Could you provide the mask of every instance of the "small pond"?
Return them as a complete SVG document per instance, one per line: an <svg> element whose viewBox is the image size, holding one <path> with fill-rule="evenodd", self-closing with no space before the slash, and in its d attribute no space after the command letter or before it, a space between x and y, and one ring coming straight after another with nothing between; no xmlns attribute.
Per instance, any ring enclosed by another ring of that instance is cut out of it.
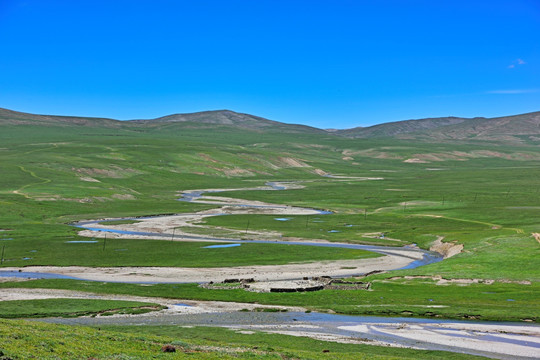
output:
<svg viewBox="0 0 540 360"><path fill-rule="evenodd" d="M222 244L218 245L213 245L202 247L205 248L224 248L237 247L242 245L240 244Z"/></svg>

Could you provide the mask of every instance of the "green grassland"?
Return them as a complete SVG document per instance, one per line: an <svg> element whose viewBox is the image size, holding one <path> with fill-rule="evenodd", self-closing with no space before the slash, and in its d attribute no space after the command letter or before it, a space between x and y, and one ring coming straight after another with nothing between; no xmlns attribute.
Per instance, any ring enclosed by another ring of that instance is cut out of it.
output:
<svg viewBox="0 0 540 360"><path fill-rule="evenodd" d="M228 301L277 305L299 306L318 311L331 311L344 314L357 315L361 314L380 315L433 317L461 319L473 319L500 321L540 321L540 305L537 300L537 295L540 290L540 284L536 282L526 285L515 283L496 282L492 284L481 283L464 286L458 284L438 285L432 279L406 279L388 280L380 278L372 280L371 291L357 290L325 290L307 293L261 293L249 292L241 289L211 290L200 287L196 284L126 284L53 279L49 280L37 280L14 283L1 283L0 288L44 288L74 290L106 294L128 294L149 297L160 297L176 299L219 301Z"/></svg>
<svg viewBox="0 0 540 360"><path fill-rule="evenodd" d="M67 317L86 316L94 316L98 315L105 316L116 314L138 314L162 309L162 307L156 304L140 302L112 300L82 299L67 299L61 298L57 299L19 300L3 301L0 310L0 318L39 318L61 316Z"/></svg>
<svg viewBox="0 0 540 360"><path fill-rule="evenodd" d="M145 240L107 239L104 247L104 239L99 239L99 243L65 243L66 238L54 238L47 241L19 241L19 247L6 246L6 251L4 264L11 266L25 266L49 264L63 266L75 265L84 266L162 266L185 267L220 267L275 264L284 264L294 262L318 261L327 260L372 258L380 255L361 250L341 249L336 248L323 250L316 247L302 247L285 245L263 244L243 244L239 247L229 248L205 248L209 246L223 243L195 242L181 242ZM33 247L34 252L26 251L28 247ZM26 248L21 248L26 244Z"/></svg>
<svg viewBox="0 0 540 360"><path fill-rule="evenodd" d="M175 201L181 190L213 188L237 188L259 186L268 181L299 181L306 188L286 191L246 191L224 192L219 195L330 210L335 214L320 216L291 216L291 221L281 222L265 215L238 215L205 219L208 226L238 229L265 230L278 231L285 237L386 245L416 244L425 249L438 237L465 245L462 253L436 264L374 276L373 292L345 291L327 291L305 294L255 294L237 290L204 290L191 285L156 285L146 288L130 284L109 284L46 280L6 284L0 286L77 288L100 292L141 294L152 289L154 296L298 305L347 313L408 314L456 318L479 315L481 319L538 319L538 285L540 278L540 245L530 234L540 230L540 156L536 146L486 142L423 143L391 139L346 139L324 134L284 134L243 130L220 127L211 130L170 124L165 126L145 129L131 128L2 126L0 137L0 230L0 245L5 251L4 266L49 265L125 266L218 266L299 262L365 256L359 252L323 249L284 251L276 245L251 244L229 249L201 249L201 244L187 244L162 240L108 240L104 250L102 238L95 244L70 244L65 241L84 240L69 223L79 220L193 212L208 209L213 206ZM476 278L511 282L505 283L439 286L432 280L388 280L396 276L437 276L450 279ZM412 306L425 304L429 300L448 307L430 311ZM321 172L353 178L332 178L320 176ZM362 181L353 177L377 177L383 179ZM415 158L426 162L403 162Z"/></svg>
<svg viewBox="0 0 540 360"><path fill-rule="evenodd" d="M168 326L152 327L116 327L97 329L87 327L58 325L10 320L0 320L0 336L2 340L0 347L0 357L12 359L28 359L33 358L46 359L150 359L329 359L378 359L382 360L401 359L481 359L482 357L436 351L426 351L407 349L400 349L377 346L342 344L314 340L282 335L257 333L250 335L241 334L231 330L212 328L188 328ZM165 345L172 345L177 350L173 353L165 353L160 350Z"/></svg>

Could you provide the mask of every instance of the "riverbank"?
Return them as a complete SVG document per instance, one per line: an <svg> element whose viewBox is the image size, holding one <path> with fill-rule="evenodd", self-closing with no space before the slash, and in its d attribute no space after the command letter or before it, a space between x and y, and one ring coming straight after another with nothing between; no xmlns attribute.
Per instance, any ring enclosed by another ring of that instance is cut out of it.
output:
<svg viewBox="0 0 540 360"><path fill-rule="evenodd" d="M121 295L111 295L51 289L0 289L0 301L60 298L118 300L156 303L168 307L163 310L141 315L117 314L105 317L84 317L76 319L48 319L47 322L100 326L111 325L138 325L155 326L159 325L196 326L216 326L245 331L258 331L313 338L318 340L331 341L352 344L364 344L421 349L453 351L504 359L510 356L514 359L531 359L535 357L540 346L540 326L508 323L479 323L449 320L432 320L409 318L360 317L313 313L306 313L306 308L289 306L278 306L230 302L181 300L164 298Z"/></svg>
<svg viewBox="0 0 540 360"><path fill-rule="evenodd" d="M279 281L299 279L320 276L340 277L351 276L371 272L377 270L390 270L404 267L416 260L421 260L424 255L420 252L413 252L406 249L388 249L394 254L375 258L315 262L303 264L272 265L216 268L147 267L91 267L69 266L64 267L52 266L32 266L21 268L4 267L2 271L15 273L24 272L57 274L74 278L87 280L113 282L154 283L188 283L219 282L232 278L252 278L258 281Z"/></svg>

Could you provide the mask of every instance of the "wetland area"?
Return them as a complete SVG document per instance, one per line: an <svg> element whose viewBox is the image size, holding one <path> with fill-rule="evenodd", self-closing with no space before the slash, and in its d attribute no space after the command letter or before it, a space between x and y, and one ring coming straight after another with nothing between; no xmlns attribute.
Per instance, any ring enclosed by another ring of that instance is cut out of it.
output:
<svg viewBox="0 0 540 360"><path fill-rule="evenodd" d="M0 178L0 243L2 254L0 273L0 330L5 341L0 351L17 355L21 358L66 351L60 358L73 358L55 339L59 333L88 357L125 356L115 351L111 339L122 338L133 352L139 346L146 347L132 358L141 359L160 354L161 346L169 342L181 353L218 351L221 358L234 350L235 356L356 359L361 355L378 358L534 358L539 348L539 267L537 181L540 176L534 149L520 146L500 148L511 159L475 157L429 163L403 161L421 153L484 154L481 144L424 144L395 140L393 146L382 140L359 141L317 135L277 134L239 134L236 129L218 139L199 129L147 134L120 130L114 138L100 136L104 130L94 129L96 137L73 130L5 128L8 147L0 156L11 177ZM32 318L33 322L17 322L16 318ZM207 136L213 147L199 140ZM39 135L40 141L27 140Z"/></svg>
<svg viewBox="0 0 540 360"><path fill-rule="evenodd" d="M52 290L0 289L0 301L60 298L97 299L153 302L162 305L166 310L140 315L117 315L104 317L48 318L42 321L60 324L102 326L208 326L229 328L247 333L254 331L311 337L319 340L431 350L447 351L505 359L509 356L516 359L534 359L540 350L540 328L536 325L512 323L463 321L396 317L350 316L307 311L305 308L279 307L229 302L182 301L155 297L111 296L72 291ZM203 248L227 248L241 246L245 243L270 243L275 245L333 247L366 250L383 256L377 258L316 263L218 268L119 267L112 268L56 267L38 267L6 269L0 271L0 277L91 280L98 282L125 282L142 284L222 282L232 278L249 278L257 282L259 290L267 287L294 289L302 286L300 280L316 277L334 277L362 276L367 273L415 268L443 260L443 254L423 250L415 246L403 247L376 246L328 242L226 239L190 234L189 226L211 216L215 216L263 213L267 215L331 215L330 212L222 197L210 196L205 194L239 190L286 190L291 186L287 183L271 183L267 188L198 190L185 192L180 200L221 206L216 209L199 213L137 218L125 218L78 222L75 226L82 229L80 235L95 238L110 236L109 241L115 238L141 239L148 238L169 238L173 241L222 242L222 244L208 245ZM98 242L79 240L70 243ZM302 188L301 184L293 184L294 189ZM427 308L439 305L415 305ZM184 230L177 233L172 231L180 227Z"/></svg>

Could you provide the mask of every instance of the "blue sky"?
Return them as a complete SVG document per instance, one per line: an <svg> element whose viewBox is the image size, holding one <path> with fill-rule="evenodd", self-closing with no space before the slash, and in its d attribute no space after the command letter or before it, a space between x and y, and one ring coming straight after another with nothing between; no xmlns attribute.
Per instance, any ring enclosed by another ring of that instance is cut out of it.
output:
<svg viewBox="0 0 540 360"><path fill-rule="evenodd" d="M251 0L196 0L110 1L0 0L0 107L32 113L108 117L119 119L151 118L175 113L228 109L290 123L299 123L325 128L346 128L407 119L444 116L489 117L540 111L540 0L441 1Z"/></svg>

